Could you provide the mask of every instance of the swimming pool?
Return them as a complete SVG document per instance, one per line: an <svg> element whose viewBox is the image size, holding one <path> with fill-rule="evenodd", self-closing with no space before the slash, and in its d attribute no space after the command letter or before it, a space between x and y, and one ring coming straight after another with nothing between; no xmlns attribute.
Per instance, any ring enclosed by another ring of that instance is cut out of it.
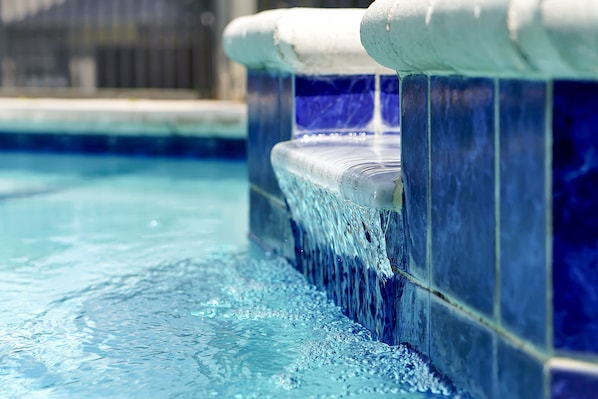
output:
<svg viewBox="0 0 598 399"><path fill-rule="evenodd" d="M369 397L418 398L457 397L456 391L414 352L405 347L392 347L372 340L369 332L349 319L287 263L250 245L247 239L248 187L245 162L237 162L3 153L0 164L0 398L110 398L299 397Z"/></svg>

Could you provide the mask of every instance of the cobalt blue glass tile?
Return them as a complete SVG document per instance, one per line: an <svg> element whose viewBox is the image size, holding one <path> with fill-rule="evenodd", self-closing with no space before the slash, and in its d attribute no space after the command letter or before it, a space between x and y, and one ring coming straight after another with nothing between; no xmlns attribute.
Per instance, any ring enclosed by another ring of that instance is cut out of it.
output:
<svg viewBox="0 0 598 399"><path fill-rule="evenodd" d="M374 107L375 79L373 75L334 76L295 76L295 113L297 134L302 134L318 132L323 133L343 133L364 132L373 117Z"/></svg>
<svg viewBox="0 0 598 399"><path fill-rule="evenodd" d="M140 136L115 136L96 134L88 134L84 132L79 134L39 133L32 134L5 132L0 131L0 151L23 151L61 153L131 155L140 156L155 156L199 158L243 159L245 155L245 140L239 139L204 138L179 136L165 137Z"/></svg>
<svg viewBox="0 0 598 399"><path fill-rule="evenodd" d="M293 101L294 99L294 88L293 86L294 82L293 75L285 72L280 72L280 136L279 141L286 141L291 140L293 135L294 111Z"/></svg>
<svg viewBox="0 0 598 399"><path fill-rule="evenodd" d="M400 123L399 91L399 78L395 75L382 75L380 78L380 107L382 119L386 127L394 127L398 128Z"/></svg>
<svg viewBox="0 0 598 399"><path fill-rule="evenodd" d="M598 373L596 369L584 371L578 369L572 370L553 368L551 371L551 384L550 388L551 392L550 399L595 399L598 391Z"/></svg>
<svg viewBox="0 0 598 399"><path fill-rule="evenodd" d="M248 152L251 153L251 150L257 148L257 139L259 138L260 120L260 92L262 77L265 71L248 69L247 74L246 100L247 106L248 132ZM248 161L250 165L256 161L255 157L251 154L248 154Z"/></svg>
<svg viewBox="0 0 598 399"><path fill-rule="evenodd" d="M247 95L246 93L247 103L248 134L247 141L247 156L249 180L257 182L259 179L260 165L261 161L260 156L261 125L260 104L260 94L263 77L267 72L262 70L256 70L248 69L247 74Z"/></svg>
<svg viewBox="0 0 598 399"><path fill-rule="evenodd" d="M430 295L430 361L441 371L458 387L465 390L474 398L492 398L493 382L493 338L490 332L482 326L453 308L448 306L434 295Z"/></svg>
<svg viewBox="0 0 598 399"><path fill-rule="evenodd" d="M546 258L547 225L546 214L546 133L546 83L517 80L505 80L500 82L500 254L501 318L503 325L524 339L541 346L546 346L547 273Z"/></svg>
<svg viewBox="0 0 598 399"><path fill-rule="evenodd" d="M418 287L401 275L398 274L393 277L398 280L397 296L396 301L397 323L397 336L396 343L406 343L425 356L429 356L429 307L430 296L429 292Z"/></svg>
<svg viewBox="0 0 598 399"><path fill-rule="evenodd" d="M575 351L598 353L598 249L598 208L596 204L598 181L598 83L562 81L554 83L553 96L553 194L553 286L554 342L556 348Z"/></svg>
<svg viewBox="0 0 598 399"><path fill-rule="evenodd" d="M250 113L249 118L248 143L248 166L250 182L272 195L282 198L270 161L270 154L272 147L280 140L280 103L279 92L280 80L277 72L263 71L251 71L248 75L248 109Z"/></svg>
<svg viewBox="0 0 598 399"><path fill-rule="evenodd" d="M441 291L454 297L471 307L487 315L492 316L494 305L495 270L495 180L494 161L495 157L494 116L494 83L492 79L451 77L432 77L430 83L431 151L431 193L432 209L431 216L432 268L431 273L433 285Z"/></svg>
<svg viewBox="0 0 598 399"><path fill-rule="evenodd" d="M253 188L250 188L250 235L252 239L268 250L271 250L282 256L286 256L294 245L292 228L289 215L285 207L279 204L277 200L273 200L267 197ZM293 258L289 260L293 263Z"/></svg>
<svg viewBox="0 0 598 399"><path fill-rule="evenodd" d="M401 159L405 197L404 208L406 223L407 246L409 255L407 271L427 284L429 277L427 255L428 225L428 174L429 170L428 145L428 78L423 75L412 75L402 78L402 89L401 112L402 123L401 144Z"/></svg>
<svg viewBox="0 0 598 399"><path fill-rule="evenodd" d="M544 378L543 363L521 350L514 347L497 336L497 376L496 393L495 398L523 399L540 399L544 398Z"/></svg>

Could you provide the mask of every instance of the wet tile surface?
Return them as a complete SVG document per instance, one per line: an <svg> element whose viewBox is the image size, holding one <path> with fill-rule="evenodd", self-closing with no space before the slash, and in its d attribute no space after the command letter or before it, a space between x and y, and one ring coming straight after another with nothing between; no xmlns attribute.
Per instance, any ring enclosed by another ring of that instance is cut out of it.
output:
<svg viewBox="0 0 598 399"><path fill-rule="evenodd" d="M546 347L547 272L546 257L547 234L546 171L546 83L514 80L505 80L500 82L500 257L501 319L504 326L521 337L541 347Z"/></svg>
<svg viewBox="0 0 598 399"><path fill-rule="evenodd" d="M575 351L598 353L598 296L596 292L598 285L598 247L596 243L598 236L598 208L596 204L598 185L598 83L573 82L563 81L554 83L553 134L553 289L554 323L554 344L556 348Z"/></svg>
<svg viewBox="0 0 598 399"><path fill-rule="evenodd" d="M382 75L380 78L380 108L383 124L388 127L399 127L400 120L399 81L398 77L395 75Z"/></svg>
<svg viewBox="0 0 598 399"><path fill-rule="evenodd" d="M248 138L247 144L249 149L247 158L250 182L272 195L282 198L270 161L270 153L273 146L280 141L281 129L280 90L280 76L276 73L265 71L250 71L248 73L247 99L248 107Z"/></svg>
<svg viewBox="0 0 598 399"><path fill-rule="evenodd" d="M386 254L392 268L400 270L406 270L407 258L407 250L405 228L405 214L393 211L381 212L381 225L385 234Z"/></svg>
<svg viewBox="0 0 598 399"><path fill-rule="evenodd" d="M497 371L496 398L523 399L539 399L544 398L544 377L543 364L526 353L514 347L510 344L504 341L501 337L497 337Z"/></svg>
<svg viewBox="0 0 598 399"><path fill-rule="evenodd" d="M280 134L279 141L284 141L291 140L293 135L294 115L294 77L291 73L281 72L279 77L280 103L280 129L279 127Z"/></svg>
<svg viewBox="0 0 598 399"><path fill-rule="evenodd" d="M397 300L397 343L407 343L419 352L429 358L430 331L429 329L430 307L430 296L429 292L416 286L400 275L396 275L399 285Z"/></svg>
<svg viewBox="0 0 598 399"><path fill-rule="evenodd" d="M277 254L287 257L292 263L294 260L294 244L293 235L290 217L286 209L279 204L271 200L253 188L251 188L249 196L250 202L249 229L253 238L268 250L274 250Z"/></svg>
<svg viewBox="0 0 598 399"><path fill-rule="evenodd" d="M466 79L458 77L432 77L430 85L431 138L432 264L432 283L440 290L453 296L473 308L489 316L493 313L495 274L495 237L494 108L494 82L490 79Z"/></svg>
<svg viewBox="0 0 598 399"><path fill-rule="evenodd" d="M405 197L404 206L407 245L409 256L406 271L420 279L427 284L429 279L427 250L428 228L428 184L429 162L428 129L428 77L421 75L413 75L402 78L402 108L401 159Z"/></svg>
<svg viewBox="0 0 598 399"><path fill-rule="evenodd" d="M550 370L551 378L551 384L550 389L551 395L551 399L595 399L598 391L598 373L594 372L585 372L578 370L557 369Z"/></svg>
<svg viewBox="0 0 598 399"><path fill-rule="evenodd" d="M475 398L492 398L493 384L493 351L492 334L478 323L462 315L458 312L442 303L435 296L431 294L430 313L430 359L434 365L449 377L456 385L465 389Z"/></svg>
<svg viewBox="0 0 598 399"><path fill-rule="evenodd" d="M365 131L373 117L374 111L375 77L371 75L333 76L295 76L295 102L296 128L299 135L312 132L333 133L351 133Z"/></svg>

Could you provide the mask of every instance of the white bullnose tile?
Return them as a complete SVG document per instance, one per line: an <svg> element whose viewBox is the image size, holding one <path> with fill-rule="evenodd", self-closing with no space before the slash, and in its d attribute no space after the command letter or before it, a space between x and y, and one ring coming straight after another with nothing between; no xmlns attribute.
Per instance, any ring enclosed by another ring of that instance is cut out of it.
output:
<svg viewBox="0 0 598 399"><path fill-rule="evenodd" d="M230 23L225 30L223 42L225 51L230 58L253 69L269 68L289 71L299 74L334 74L393 73L368 56L360 41L360 25L365 9L330 9L294 8L262 12L258 14L239 18Z"/></svg>
<svg viewBox="0 0 598 399"><path fill-rule="evenodd" d="M247 113L245 104L221 101L117 99L66 99L0 98L0 129L13 132L20 131L32 133L91 134L96 133L126 135L169 136L175 134L194 137L246 138Z"/></svg>
<svg viewBox="0 0 598 399"><path fill-rule="evenodd" d="M379 62L404 74L416 72L431 74L452 74L539 78L582 78L595 77L598 72L598 2L591 0L572 0L567 2L556 0L400 0L377 0L366 13L361 23L361 39L369 54Z"/></svg>

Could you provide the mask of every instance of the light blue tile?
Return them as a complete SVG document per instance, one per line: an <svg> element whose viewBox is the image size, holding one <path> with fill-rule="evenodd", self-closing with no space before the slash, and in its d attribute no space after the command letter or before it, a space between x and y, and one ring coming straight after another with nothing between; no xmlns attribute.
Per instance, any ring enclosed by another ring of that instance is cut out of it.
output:
<svg viewBox="0 0 598 399"><path fill-rule="evenodd" d="M431 144L431 183L432 219L431 223L432 259L432 283L437 289L456 298L472 308L489 316L493 316L495 280L495 191L494 83L492 79L451 77L432 77L430 82Z"/></svg>
<svg viewBox="0 0 598 399"><path fill-rule="evenodd" d="M546 289L547 285L546 254L547 233L546 172L546 83L516 80L505 80L500 82L500 203L501 319L504 326L522 338L542 347L546 347L547 299Z"/></svg>

